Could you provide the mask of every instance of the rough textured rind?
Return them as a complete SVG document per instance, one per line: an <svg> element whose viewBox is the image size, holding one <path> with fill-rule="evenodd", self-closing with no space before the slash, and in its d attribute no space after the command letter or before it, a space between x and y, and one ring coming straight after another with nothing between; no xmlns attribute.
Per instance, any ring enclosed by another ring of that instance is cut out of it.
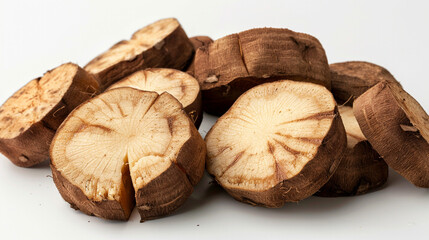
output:
<svg viewBox="0 0 429 240"><path fill-rule="evenodd" d="M380 82L356 99L353 107L354 113L363 133L374 148L383 158L389 166L415 185L419 187L429 188L429 145L426 139L429 117L415 100L402 90L399 90L397 85L386 82ZM411 122L409 116L415 114L422 119L423 123L418 124ZM395 98L394 91L403 93L403 98Z"/></svg>
<svg viewBox="0 0 429 240"><path fill-rule="evenodd" d="M323 197L328 197L351 196L364 194L385 184L388 177L388 166L375 150L371 146L368 141L361 141L352 148L347 148L343 159L334 174L330 179L315 195Z"/></svg>
<svg viewBox="0 0 429 240"><path fill-rule="evenodd" d="M206 36L193 36L195 37L191 37L190 40L192 44L195 51L199 48L205 46L206 46L213 42L213 41L210 37ZM195 55L191 63L186 70L187 73L193 76L194 76L195 60Z"/></svg>
<svg viewBox="0 0 429 240"><path fill-rule="evenodd" d="M103 60L103 58L109 55L109 51L113 50L119 46L125 44L129 44L129 41L124 40L119 42L113 46L107 51L98 56L89 62L84 68L96 76L100 84L102 90L107 89L112 84L136 71L152 67L157 67L172 68L181 70L188 66L194 54L193 46L185 32L179 24L176 29L169 34L163 39L149 48L131 58L133 59L121 61L105 69L96 72L90 71L88 66L93 65ZM143 30L141 29L135 32L131 38L138 38L138 33ZM161 21L170 20L168 19L163 19L145 27L146 28L156 24ZM172 19L170 21L176 21L178 20Z"/></svg>
<svg viewBox="0 0 429 240"><path fill-rule="evenodd" d="M287 29L261 28L246 31L226 36L198 49L195 58L195 76L202 87L203 103L204 111L217 115L222 115L243 92L259 84L282 79L298 80L320 84L330 89L331 84L329 67L324 49L318 40L310 35L294 32Z"/></svg>
<svg viewBox="0 0 429 240"><path fill-rule="evenodd" d="M382 81L385 81L399 84L399 83L388 70L378 65L372 63L361 61L350 61L348 62L343 62L330 64L332 87L332 92L339 105L340 104L344 104L352 106L354 100L367 90L376 84Z"/></svg>
<svg viewBox="0 0 429 240"><path fill-rule="evenodd" d="M8 158L16 165L22 167L30 167L49 159L49 147L56 130L73 109L86 100L91 98L99 92L99 86L94 77L89 74L77 65L71 63L67 63L55 68L58 69L65 67L76 68L76 72L74 76L71 84L65 92L61 99L40 121L32 123L30 127L22 132L14 138L0 138L0 152ZM19 96L17 96L24 87L18 91L6 101L13 101ZM38 81L42 78L40 78L32 81ZM60 84L58 87L65 87Z"/></svg>

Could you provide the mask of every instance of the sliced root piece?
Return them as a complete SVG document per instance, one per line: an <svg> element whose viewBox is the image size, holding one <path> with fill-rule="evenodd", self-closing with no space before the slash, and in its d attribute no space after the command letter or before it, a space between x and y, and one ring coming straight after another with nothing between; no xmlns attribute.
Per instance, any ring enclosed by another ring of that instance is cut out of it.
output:
<svg viewBox="0 0 429 240"><path fill-rule="evenodd" d="M352 106L354 100L367 90L379 82L384 81L399 84L399 82L392 76L388 70L378 65L372 63L360 61L351 61L336 63L330 65L332 86L332 92L338 104L345 104Z"/></svg>
<svg viewBox="0 0 429 240"><path fill-rule="evenodd" d="M270 207L281 207L285 202L298 201L312 195L326 183L336 169L346 148L346 138L345 131L332 94L325 88L315 84L290 81L279 81L261 85L253 88L242 95L233 105L226 114L219 118L206 137L207 151L207 171L214 176L217 182L237 200L255 205Z"/></svg>
<svg viewBox="0 0 429 240"><path fill-rule="evenodd" d="M109 89L113 89L123 87L132 87L141 90L157 92L159 94L166 92L170 93L174 97L182 104L185 111L194 123L197 129L201 123L203 114L202 113L201 97L200 88L197 80L188 74L174 69L148 69L146 70L142 70L135 73L112 85Z"/></svg>
<svg viewBox="0 0 429 240"><path fill-rule="evenodd" d="M310 82L320 84L330 89L330 72L324 49L318 40L310 35L294 32L287 29L263 28L254 29L227 36L217 40L207 46L198 49L195 56L195 76L201 85L203 97L203 107L206 112L217 115L222 115L242 93L256 85L281 79L286 79Z"/></svg>
<svg viewBox="0 0 429 240"><path fill-rule="evenodd" d="M315 194L319 196L327 197L350 196L364 194L381 186L387 181L388 173L388 166L379 155L372 147L366 139L360 129L355 117L354 117L352 108L347 106L340 106L339 111L344 124L347 137L347 149L344 157L331 179Z"/></svg>
<svg viewBox="0 0 429 240"><path fill-rule="evenodd" d="M388 165L416 186L421 187L429 188L429 118L427 114L417 101L413 98L398 85L386 82L381 82L371 88L355 100L353 107L354 113L362 131L365 136L374 148L383 158Z"/></svg>
<svg viewBox="0 0 429 240"><path fill-rule="evenodd" d="M159 20L139 30L133 34L130 40L124 40L119 42L87 64L84 69L97 76L103 90L107 88L112 84L136 71L151 67L164 67L169 68L182 69L188 65L192 58L194 52L193 47L189 39L177 20L173 18Z"/></svg>
<svg viewBox="0 0 429 240"><path fill-rule="evenodd" d="M206 36L193 36L195 37L191 37L190 40L192 44L195 51L199 48L202 47L206 46L213 42L213 41L210 37ZM195 56L194 58L189 66L186 70L187 73L193 76L194 76L195 60Z"/></svg>
<svg viewBox="0 0 429 240"><path fill-rule="evenodd" d="M98 93L99 86L95 78L76 65L71 63L66 63L46 73L43 77L35 79L31 81L19 90L4 103L0 109L0 152L8 158L15 164L22 167L30 167L46 160L49 158L49 147L56 130L71 111L80 104Z"/></svg>
<svg viewBox="0 0 429 240"><path fill-rule="evenodd" d="M129 88L118 88L106 92L83 104L70 114L58 131L51 146L51 166L55 183L63 198L74 207L86 213L108 219L127 220L136 202L142 220L155 218L171 213L185 201L202 176L204 169L205 146L203 140L191 121L184 112L180 103L168 93L158 94L154 92L147 92Z"/></svg>

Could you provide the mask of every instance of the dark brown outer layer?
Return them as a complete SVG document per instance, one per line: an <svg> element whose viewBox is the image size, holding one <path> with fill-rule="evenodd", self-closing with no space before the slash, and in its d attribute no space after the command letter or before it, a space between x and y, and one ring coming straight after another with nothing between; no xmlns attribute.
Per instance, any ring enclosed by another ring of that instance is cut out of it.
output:
<svg viewBox="0 0 429 240"><path fill-rule="evenodd" d="M55 166L51 164L51 168L53 175L53 179L60 193L64 200L68 202L73 209L79 210L86 214L112 220L120 220L124 221L128 220L133 208L135 204L134 199L132 196L134 194L133 190L131 186L131 179L128 170L123 176L123 184L129 187L127 189L122 196L126 198L127 206L122 206L118 201L108 200L103 201L99 202L93 201L88 199L81 189L70 183L67 179L62 176L60 172L56 170Z"/></svg>
<svg viewBox="0 0 429 240"><path fill-rule="evenodd" d="M213 41L210 37L206 36L193 36L195 37L191 37L190 40L192 44L195 51L199 48L205 46L206 46L213 42ZM194 57L191 63L188 67L186 71L186 73L190 74L190 75L194 76L194 67L195 57Z"/></svg>
<svg viewBox="0 0 429 240"><path fill-rule="evenodd" d="M290 179L285 180L268 190L260 192L254 191L246 191L239 189L224 189L237 200L249 204L273 208L277 208L283 206L285 202L297 202L312 195L324 185L334 173L341 161L346 150L347 141L344 127L340 116L336 107L335 112L336 116L334 118L330 129L319 148L315 157L306 164L300 173Z"/></svg>
<svg viewBox="0 0 429 240"><path fill-rule="evenodd" d="M146 220L155 219L171 213L181 206L191 194L195 185L199 182L203 175L204 171L206 151L205 143L190 121L191 131L191 137L182 147L178 155L175 163L172 163L168 169L136 192L136 205L141 217L141 222Z"/></svg>
<svg viewBox="0 0 429 240"><path fill-rule="evenodd" d="M320 84L330 89L331 85L329 67L324 49L317 39L307 34L297 33L287 29L261 28L246 31L221 38L206 46L201 47L197 50L195 58L195 76L199 82L202 89L204 111L217 115L222 115L242 93L254 86L264 83L281 79L286 79L304 81Z"/></svg>
<svg viewBox="0 0 429 240"><path fill-rule="evenodd" d="M350 61L348 62L343 62L330 64L332 87L332 92L339 105L346 103L346 105L352 106L354 100L370 88L381 81L385 81L400 84L391 74L388 70L378 65L367 62L359 61Z"/></svg>
<svg viewBox="0 0 429 240"><path fill-rule="evenodd" d="M412 125L404 112L397 102L386 82L381 82L376 85L367 91L355 100L353 108L354 113L363 133L373 147L383 158L389 166L415 185L419 187L429 188L429 145L419 132L405 131L401 128L401 125L410 126Z"/></svg>
<svg viewBox="0 0 429 240"><path fill-rule="evenodd" d="M99 86L94 77L81 68L79 66L76 74L69 88L59 103L41 120L35 123L28 129L16 137L11 139L0 139L0 152L6 156L14 164L21 167L30 167L49 159L49 148L56 131L61 124L71 111L83 102L98 94Z"/></svg>
<svg viewBox="0 0 429 240"><path fill-rule="evenodd" d="M197 96L197 97L193 103L185 107L184 106L184 110L190 118L197 129L199 129L200 126L203 118L202 101L201 91L200 91Z"/></svg>
<svg viewBox="0 0 429 240"><path fill-rule="evenodd" d="M139 70L142 70L148 68L172 68L181 70L188 66L194 54L193 46L181 26L179 24L178 28L162 40L164 42L159 50L154 46L144 51L131 60L126 61L122 61L96 74L96 78L98 79L102 92L111 85L121 79ZM87 64L88 65L93 62L98 60L104 56L100 55ZM122 44L126 44L126 41L121 41L111 47L113 48L118 45Z"/></svg>
<svg viewBox="0 0 429 240"><path fill-rule="evenodd" d="M379 155L371 146L368 141L361 141L352 148L346 148L345 156L338 167L334 174L330 179L315 195L325 197L353 196L356 195L364 194L385 184L388 177L388 166Z"/></svg>

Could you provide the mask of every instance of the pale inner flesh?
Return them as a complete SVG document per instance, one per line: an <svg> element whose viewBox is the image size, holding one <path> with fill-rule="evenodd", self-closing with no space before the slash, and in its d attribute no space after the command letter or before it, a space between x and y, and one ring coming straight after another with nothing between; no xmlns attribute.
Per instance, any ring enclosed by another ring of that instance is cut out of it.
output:
<svg viewBox="0 0 429 240"><path fill-rule="evenodd" d="M206 138L208 155L207 164L209 173L213 174L222 185L232 188L237 187L242 189L262 191L270 188L282 181L293 177L299 173L308 162L312 160L324 138L330 129L334 116L335 102L330 92L323 87L308 83L298 83L290 81L282 81L273 83L261 85L248 91L237 100L228 112L219 119Z"/></svg>
<svg viewBox="0 0 429 240"><path fill-rule="evenodd" d="M61 100L71 84L78 68L75 64L64 64L51 71L47 72L41 79L35 79L31 81L11 96L0 108L0 138L10 139L19 135L36 123L43 119Z"/></svg>
<svg viewBox="0 0 429 240"><path fill-rule="evenodd" d="M70 182L81 189L88 198L95 201L108 200L121 201L120 191L122 187L123 169L129 167L133 185L136 191L166 170L175 161L181 147L190 137L189 120L181 109L180 103L168 94L159 95L153 92L145 92L129 88L122 88L107 92L81 106L69 118L58 133L52 147L52 162L60 173Z"/></svg>
<svg viewBox="0 0 429 240"><path fill-rule="evenodd" d="M366 139L362 132L356 119L353 112L353 108L348 106L339 106L338 109L342 119L345 129L347 137L347 146L348 148L352 148L358 143L361 141L365 141Z"/></svg>
<svg viewBox="0 0 429 240"><path fill-rule="evenodd" d="M121 87L132 87L141 90L157 92L159 94L166 92L170 93L174 97L185 107L193 103L197 97L199 92L199 85L197 80L188 74L174 69L149 69L145 70L139 71L111 86L109 89L113 89Z"/></svg>
<svg viewBox="0 0 429 240"><path fill-rule="evenodd" d="M429 116L418 102L398 85L394 84L388 84L392 93L400 107L401 107L410 121L414 127L418 129L423 138L429 143Z"/></svg>
<svg viewBox="0 0 429 240"><path fill-rule="evenodd" d="M173 32L179 26L179 22L173 18L163 19L143 28L134 33L130 40L125 40L120 43L115 45L105 52L93 60L85 66L85 70L93 74L100 72L122 61L127 61L133 59L144 51L156 45L161 48L163 43L163 39Z"/></svg>

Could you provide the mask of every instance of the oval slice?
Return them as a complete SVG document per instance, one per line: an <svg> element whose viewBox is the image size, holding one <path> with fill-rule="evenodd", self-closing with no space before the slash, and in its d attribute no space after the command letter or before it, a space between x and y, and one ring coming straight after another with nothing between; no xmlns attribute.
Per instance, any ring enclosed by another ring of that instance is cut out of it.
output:
<svg viewBox="0 0 429 240"><path fill-rule="evenodd" d="M106 89L112 84L136 71L151 67L162 67L180 69L185 68L191 60L194 52L192 44L178 21L174 17L157 21L135 32L132 36L130 40L124 40L119 42L106 51L95 58L86 65L84 69L90 73L96 75L102 89Z"/></svg>
<svg viewBox="0 0 429 240"><path fill-rule="evenodd" d="M292 31L288 29L264 28L257 28L223 37L206 46L200 48L196 51L194 65L194 75L199 82L202 90L204 111L219 116L226 112L236 99L247 90L257 85L282 79L286 79L309 82L320 84L330 89L331 84L329 67L325 52L321 44L315 37L305 34Z"/></svg>
<svg viewBox="0 0 429 240"><path fill-rule="evenodd" d="M56 130L71 111L80 104L98 93L99 85L95 79L76 64L67 63L45 73L43 77L35 79L31 81L11 96L0 108L0 152L12 161L15 165L23 167L30 167L49 159L49 147Z"/></svg>
<svg viewBox="0 0 429 240"><path fill-rule="evenodd" d="M130 88L120 88L108 91L81 105L66 119L56 134L51 147L51 166L55 183L63 198L73 206L85 213L108 219L127 220L136 202L142 221L162 216L170 213L182 205L202 176L204 169L205 146L203 140L177 100L168 93L158 94L154 92L146 92Z"/></svg>
<svg viewBox="0 0 429 240"><path fill-rule="evenodd" d="M353 106L354 113L362 131L365 136L374 148L383 158L390 167L416 186L421 187L429 188L429 116L415 99L411 96L398 85L387 82L380 82L356 99Z"/></svg>
<svg viewBox="0 0 429 240"><path fill-rule="evenodd" d="M223 116L219 118L206 137L207 151L207 171L214 176L217 182L237 200L255 205L270 207L281 207L285 202L301 200L313 194L325 184L337 168L346 147L346 135L332 94L325 88L316 84L290 81L278 81L257 86L243 94Z"/></svg>
<svg viewBox="0 0 429 240"><path fill-rule="evenodd" d="M170 93L174 97L182 104L185 111L195 124L197 128L198 128L202 120L202 112L200 88L197 80L187 73L172 69L148 69L139 71L127 77L112 85L109 89L113 89L121 87L130 87L141 90L157 92L159 94L166 92Z"/></svg>
<svg viewBox="0 0 429 240"><path fill-rule="evenodd" d="M354 116L352 107L344 106L339 106L339 110L345 129L347 137L347 149L344 157L334 174L330 179L316 194L318 196L328 197L349 196L364 194L385 184L388 176L388 166L375 150L372 147L366 139L361 130Z"/></svg>

